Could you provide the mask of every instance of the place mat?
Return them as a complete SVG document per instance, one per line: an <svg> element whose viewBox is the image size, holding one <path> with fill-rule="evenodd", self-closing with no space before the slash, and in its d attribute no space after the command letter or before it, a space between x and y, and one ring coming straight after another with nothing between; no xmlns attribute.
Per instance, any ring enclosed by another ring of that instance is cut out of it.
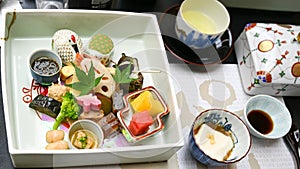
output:
<svg viewBox="0 0 300 169"><path fill-rule="evenodd" d="M206 109L213 108L224 108L242 117L244 105L251 96L244 93L241 82L237 65L233 64L222 64L211 66L202 67L183 64L171 64L171 74L177 79L181 86L182 92L180 97L185 96L182 102L182 110L181 114L183 133L187 134L183 137L186 138L193 120L197 114ZM274 168L287 169L295 168L293 157L283 139L269 140L259 139L255 137L252 137L252 146L248 155L243 159L237 163L224 167L208 167L211 169L217 168L228 169L234 169L238 168L245 169L270 169ZM194 169L208 168L196 162L190 154L187 148L187 142L186 139L184 147L177 152L178 164L180 169ZM278 97L279 100L283 101L282 97Z"/></svg>

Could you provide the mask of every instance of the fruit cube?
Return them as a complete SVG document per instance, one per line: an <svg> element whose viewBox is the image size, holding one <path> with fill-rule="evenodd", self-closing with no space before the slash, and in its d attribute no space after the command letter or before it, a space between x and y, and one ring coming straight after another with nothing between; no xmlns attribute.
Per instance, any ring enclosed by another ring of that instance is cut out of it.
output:
<svg viewBox="0 0 300 169"><path fill-rule="evenodd" d="M164 108L162 104L158 99L154 98L152 93L149 91L144 91L136 98L131 102L131 105L135 112L136 113L144 111L148 111L151 116L154 117L158 114L164 111Z"/></svg>
<svg viewBox="0 0 300 169"><path fill-rule="evenodd" d="M154 122L154 121L148 111L145 111L141 112L133 114L132 118L129 125L129 129L133 134L133 135L137 136L145 133L149 130L149 126L153 124Z"/></svg>

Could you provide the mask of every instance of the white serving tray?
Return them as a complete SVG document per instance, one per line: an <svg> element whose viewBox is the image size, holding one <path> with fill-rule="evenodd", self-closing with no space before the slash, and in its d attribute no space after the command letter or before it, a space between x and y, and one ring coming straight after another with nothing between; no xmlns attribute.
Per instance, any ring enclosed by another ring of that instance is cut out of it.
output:
<svg viewBox="0 0 300 169"><path fill-rule="evenodd" d="M181 131L181 126L179 117L180 111L176 98L175 88L171 78L167 58L156 17L151 14L132 13L113 11L103 11L67 10L27 10L5 11L3 13L4 28L3 33L0 37L1 46L1 73L4 111L7 134L9 152L15 167L56 167L133 163L161 161L167 160L179 149L183 146L183 137ZM117 61L123 52L130 56L138 58L141 69L153 69L160 70L164 73L154 75L150 73L145 75L145 86L149 85L153 85L161 92L169 107L170 113L165 123L165 127L161 132L134 145L123 147L116 147L91 150L65 150L49 151L44 149L47 126L46 122L39 119L34 110L29 108L27 101L35 97L41 88L32 86L32 78L30 74L28 61L29 55L32 51L41 48L51 49L51 40L53 33L62 28L70 29L76 32L81 38L85 42L96 32L108 35L112 38L115 44L114 60Z"/></svg>

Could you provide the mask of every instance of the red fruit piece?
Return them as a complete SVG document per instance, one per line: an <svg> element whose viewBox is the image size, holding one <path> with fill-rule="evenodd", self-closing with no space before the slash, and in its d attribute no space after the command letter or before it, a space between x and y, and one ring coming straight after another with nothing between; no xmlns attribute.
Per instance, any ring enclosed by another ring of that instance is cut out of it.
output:
<svg viewBox="0 0 300 169"><path fill-rule="evenodd" d="M129 127L129 129L135 136L140 135L145 133L149 130L149 126L153 124L154 122L154 121L150 115L148 111L144 111L137 113L133 114L132 119L130 122Z"/></svg>

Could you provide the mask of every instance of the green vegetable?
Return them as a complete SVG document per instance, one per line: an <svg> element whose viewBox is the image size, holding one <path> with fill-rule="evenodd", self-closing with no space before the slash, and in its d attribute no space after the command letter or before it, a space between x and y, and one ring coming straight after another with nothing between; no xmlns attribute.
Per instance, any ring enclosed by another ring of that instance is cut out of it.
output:
<svg viewBox="0 0 300 169"><path fill-rule="evenodd" d="M69 92L67 92L63 97L63 99L60 112L59 113L55 120L55 122L53 126L53 130L56 130L62 122L66 120L67 119L77 120L80 112L80 107L77 103L74 96Z"/></svg>
<svg viewBox="0 0 300 169"><path fill-rule="evenodd" d="M120 66L116 66L116 70L115 75L112 75L112 76L116 83L120 84L129 83L133 80L135 80L134 78L130 78L131 72L131 64L129 64L122 72L119 67Z"/></svg>
<svg viewBox="0 0 300 169"><path fill-rule="evenodd" d="M81 91L80 94L81 95L85 95L89 93L92 89L98 85L103 76L103 75L97 78L95 78L95 73L92 61L91 62L91 66L87 74L82 70L78 68L75 64L72 63L73 67L74 65L76 75L79 81L80 82L75 82L71 84L65 86L68 86L76 90Z"/></svg>
<svg viewBox="0 0 300 169"><path fill-rule="evenodd" d="M79 140L82 144L82 148L84 149L86 147L87 143L87 136L83 136L85 137L80 137L80 140Z"/></svg>

